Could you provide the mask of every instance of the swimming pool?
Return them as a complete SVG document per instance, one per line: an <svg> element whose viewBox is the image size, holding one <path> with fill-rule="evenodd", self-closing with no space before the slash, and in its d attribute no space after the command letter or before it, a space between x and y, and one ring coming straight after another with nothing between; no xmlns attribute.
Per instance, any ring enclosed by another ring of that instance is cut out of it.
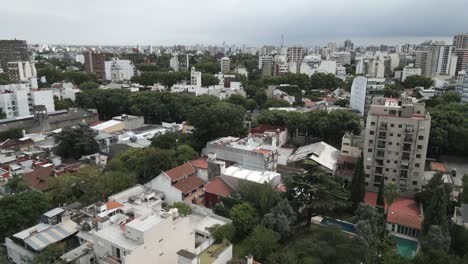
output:
<svg viewBox="0 0 468 264"><path fill-rule="evenodd" d="M335 219L327 218L323 218L323 219L320 223L320 224L325 225L335 225L339 226L342 230L351 233L355 233L355 225L347 222L342 221Z"/></svg>
<svg viewBox="0 0 468 264"><path fill-rule="evenodd" d="M418 243L417 241L404 238L397 236L392 236L395 241L397 245L398 254L405 257L412 257L416 255L418 247Z"/></svg>

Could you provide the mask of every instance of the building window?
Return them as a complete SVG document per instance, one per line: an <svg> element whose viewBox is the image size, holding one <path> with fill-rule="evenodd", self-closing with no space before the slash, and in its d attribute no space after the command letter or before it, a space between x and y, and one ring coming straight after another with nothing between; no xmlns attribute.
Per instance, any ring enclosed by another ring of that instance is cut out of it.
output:
<svg viewBox="0 0 468 264"><path fill-rule="evenodd" d="M397 146L401 145L399 144L401 143L396 143Z"/></svg>
<svg viewBox="0 0 468 264"><path fill-rule="evenodd" d="M343 153L350 153L346 150L343 150Z"/></svg>
<svg viewBox="0 0 468 264"><path fill-rule="evenodd" d="M373 144L373 140L369 140L369 144Z"/></svg>
<svg viewBox="0 0 468 264"><path fill-rule="evenodd" d="M393 172L396 173L396 169L393 169Z"/></svg>
<svg viewBox="0 0 468 264"><path fill-rule="evenodd" d="M415 163L415 167L418 168L420 167L420 164L419 163Z"/></svg>
<svg viewBox="0 0 468 264"><path fill-rule="evenodd" d="M369 178L371 176L369 174L365 174L366 178Z"/></svg>
<svg viewBox="0 0 468 264"><path fill-rule="evenodd" d="M413 181L412 183L413 185L417 185L418 184L417 181Z"/></svg>
<svg viewBox="0 0 468 264"><path fill-rule="evenodd" d="M370 135L374 135L374 131L370 131L369 133Z"/></svg>
<svg viewBox="0 0 468 264"><path fill-rule="evenodd" d="M421 158L421 155L420 154L416 154L416 158Z"/></svg>
<svg viewBox="0 0 468 264"><path fill-rule="evenodd" d="M367 165L366 168L366 169L370 170L368 169L371 169L371 166Z"/></svg>
<svg viewBox="0 0 468 264"><path fill-rule="evenodd" d="M398 128L402 128L402 124L400 124L399 123Z"/></svg>
<svg viewBox="0 0 468 264"><path fill-rule="evenodd" d="M423 149L422 148L422 145L418 145L417 148L419 150Z"/></svg>
<svg viewBox="0 0 468 264"><path fill-rule="evenodd" d="M401 134L397 134L397 137L401 137Z"/></svg>
<svg viewBox="0 0 468 264"><path fill-rule="evenodd" d="M386 168L385 171L388 172L389 172L389 168Z"/></svg>
<svg viewBox="0 0 468 264"><path fill-rule="evenodd" d="M391 124L390 127L394 127L394 124Z"/></svg>
<svg viewBox="0 0 468 264"><path fill-rule="evenodd" d="M389 136L393 136L393 133L390 133Z"/></svg>
<svg viewBox="0 0 468 264"><path fill-rule="evenodd" d="M371 126L375 126L375 122L371 122Z"/></svg>
<svg viewBox="0 0 468 264"><path fill-rule="evenodd" d="M395 152L395 155L398 156L399 154L399 152Z"/></svg>
<svg viewBox="0 0 468 264"><path fill-rule="evenodd" d="M419 140L423 140L424 138L424 136L419 136L418 138Z"/></svg>
<svg viewBox="0 0 468 264"><path fill-rule="evenodd" d="M390 160L386 160L387 163L390 163Z"/></svg>
<svg viewBox="0 0 468 264"><path fill-rule="evenodd" d="M399 162L396 160L395 159L394 164L397 164Z"/></svg>
<svg viewBox="0 0 468 264"><path fill-rule="evenodd" d="M392 142L389 142L388 145L392 145Z"/></svg>
<svg viewBox="0 0 468 264"><path fill-rule="evenodd" d="M369 153L373 151L372 150L370 147L368 150Z"/></svg>

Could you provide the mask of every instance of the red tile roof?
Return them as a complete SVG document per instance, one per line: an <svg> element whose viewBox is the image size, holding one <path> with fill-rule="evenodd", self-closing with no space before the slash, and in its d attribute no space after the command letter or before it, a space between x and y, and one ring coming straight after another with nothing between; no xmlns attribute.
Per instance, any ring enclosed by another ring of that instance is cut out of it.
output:
<svg viewBox="0 0 468 264"><path fill-rule="evenodd" d="M376 206L377 197L378 193L376 192L366 192L365 195L364 199L364 203L365 203L372 206ZM385 202L385 208L387 207L386 200Z"/></svg>
<svg viewBox="0 0 468 264"><path fill-rule="evenodd" d="M263 133L267 131L272 131L276 132L279 128L280 131L283 131L287 128L279 126L274 126L267 124L260 124L253 128L252 128L250 132L253 133Z"/></svg>
<svg viewBox="0 0 468 264"><path fill-rule="evenodd" d="M48 183L49 178L52 174L53 169L53 165L48 167L37 167L34 171L23 174L22 178L31 189L39 190L40 191L44 191L48 189L49 188Z"/></svg>
<svg viewBox="0 0 468 264"><path fill-rule="evenodd" d="M195 167L201 169L208 169L208 164L207 159L206 157L202 157L191 161L189 162Z"/></svg>
<svg viewBox="0 0 468 264"><path fill-rule="evenodd" d="M116 208L123 207L123 204L113 201L108 202L106 204L106 208L107 210L111 210Z"/></svg>
<svg viewBox="0 0 468 264"><path fill-rule="evenodd" d="M205 183L203 180L194 175L192 175L185 179L179 181L172 186L178 189L183 193L185 194L190 192L197 188L202 187Z"/></svg>
<svg viewBox="0 0 468 264"><path fill-rule="evenodd" d="M430 165L431 171L436 171L447 172L447 169L444 163L440 162L437 162L434 161L430 162Z"/></svg>
<svg viewBox="0 0 468 264"><path fill-rule="evenodd" d="M181 165L170 170L164 172L173 182L190 175L195 174L196 171L194 167L189 163L185 163Z"/></svg>
<svg viewBox="0 0 468 264"><path fill-rule="evenodd" d="M417 229L421 229L422 224L422 220L420 208L414 199L407 198L400 198L391 205L388 214L387 218L387 222L390 222Z"/></svg>
<svg viewBox="0 0 468 264"><path fill-rule="evenodd" d="M255 150L255 152L260 153L266 155L264 154L268 154L273 151L269 150L263 149L257 149L259 150Z"/></svg>
<svg viewBox="0 0 468 264"><path fill-rule="evenodd" d="M205 192L215 194L219 196L226 197L228 196L234 191L232 187L228 185L225 181L218 177L216 177L206 184L205 188Z"/></svg>

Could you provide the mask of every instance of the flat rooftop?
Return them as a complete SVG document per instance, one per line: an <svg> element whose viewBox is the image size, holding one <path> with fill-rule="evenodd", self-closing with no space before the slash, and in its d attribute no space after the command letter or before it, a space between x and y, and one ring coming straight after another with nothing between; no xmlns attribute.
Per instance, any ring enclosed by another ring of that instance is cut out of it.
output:
<svg viewBox="0 0 468 264"><path fill-rule="evenodd" d="M235 165L234 165L227 168L226 169L222 174L226 176L230 176L236 178L250 181L255 182L262 184L266 182L268 183L272 182L274 178L279 177L282 175L280 174L275 172L267 171L260 171L243 168Z"/></svg>

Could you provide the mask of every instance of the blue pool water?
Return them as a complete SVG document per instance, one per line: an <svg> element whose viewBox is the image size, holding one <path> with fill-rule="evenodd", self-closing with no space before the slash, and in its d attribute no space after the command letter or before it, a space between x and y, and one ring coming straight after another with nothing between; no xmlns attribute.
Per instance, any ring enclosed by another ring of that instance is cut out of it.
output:
<svg viewBox="0 0 468 264"><path fill-rule="evenodd" d="M353 224L346 222L334 219L328 218L324 218L321 222L322 225L336 225L338 226L344 231L352 233L355 233L355 227Z"/></svg>
<svg viewBox="0 0 468 264"><path fill-rule="evenodd" d="M416 255L418 246L418 242L413 240L411 240L396 236L392 236L392 238L396 241L398 253L399 255L407 257L412 257Z"/></svg>

